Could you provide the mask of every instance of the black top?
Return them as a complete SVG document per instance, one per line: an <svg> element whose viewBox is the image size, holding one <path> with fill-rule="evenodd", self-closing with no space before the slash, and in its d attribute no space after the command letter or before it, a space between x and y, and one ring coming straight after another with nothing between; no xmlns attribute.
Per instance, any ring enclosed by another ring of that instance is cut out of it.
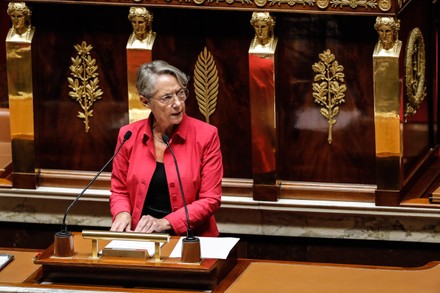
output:
<svg viewBox="0 0 440 293"><path fill-rule="evenodd" d="M151 180L144 205L142 215L150 215L156 218L162 218L171 213L171 207L169 193L168 185L165 171L164 164L160 162L157 162L156 168Z"/></svg>

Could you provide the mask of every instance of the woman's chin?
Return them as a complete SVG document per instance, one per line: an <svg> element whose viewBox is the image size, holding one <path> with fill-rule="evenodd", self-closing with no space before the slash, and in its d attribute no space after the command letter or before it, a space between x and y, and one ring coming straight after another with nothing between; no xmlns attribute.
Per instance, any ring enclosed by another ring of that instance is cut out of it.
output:
<svg viewBox="0 0 440 293"><path fill-rule="evenodd" d="M177 115L171 115L171 123L174 124L180 124L182 120L183 116L183 113L181 113Z"/></svg>

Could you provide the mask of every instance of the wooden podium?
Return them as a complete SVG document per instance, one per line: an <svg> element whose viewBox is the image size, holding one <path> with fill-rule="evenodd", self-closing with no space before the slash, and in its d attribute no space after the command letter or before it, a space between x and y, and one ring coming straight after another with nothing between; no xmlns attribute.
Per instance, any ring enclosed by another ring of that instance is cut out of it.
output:
<svg viewBox="0 0 440 293"><path fill-rule="evenodd" d="M194 282L209 283L204 279L209 270L213 271L215 266L202 262L198 272L196 266L184 267L178 264L178 259L173 262L168 260L154 268L151 264L147 269L137 260L120 259L119 261L107 259L99 259L96 263L87 261L90 254L88 247L84 246L69 260L59 260L49 256L50 249L41 254L36 261L32 261L37 251L2 250L1 252L14 254L15 259L0 272L0 292L21 292L25 293L46 292L66 293L83 292L154 293L163 292L174 293L185 292L197 293L201 290L193 289L171 288ZM440 262L434 261L420 267L386 267L374 266L265 260L237 259L236 264L211 293L232 293L255 292L261 293L288 292L314 293L318 292L335 293L369 293L373 292L404 293L422 292L427 293L438 293L440 286ZM160 285L160 290L145 281L142 288L129 283L137 277L137 285L140 279L151 279L150 274L155 274L159 280L154 283ZM221 268L220 262L213 260L217 265L217 272L212 274L217 276L228 271L225 267ZM179 278L186 278L186 281L176 280L177 269ZM120 282L111 279L116 273ZM129 272L134 275L123 280ZM71 270L76 276L67 276ZM211 284L215 283L215 277L211 277ZM88 250L88 257L82 252ZM78 280L73 280L77 276L81 276ZM110 276L103 276L109 272ZM52 278L56 282L49 282Z"/></svg>
<svg viewBox="0 0 440 293"><path fill-rule="evenodd" d="M220 282L234 267L237 262L235 257L236 253L234 248L227 259L203 259L199 264L182 264L180 258L173 258L169 257L180 237L172 236L170 241L162 246L162 252L163 260L159 262L150 259L102 256L97 259L92 258L92 240L83 238L81 233L74 233L74 242L75 254L71 257L54 257L54 246L52 245L34 260L35 264L42 265L42 282L50 282L62 284L81 284L132 287L163 288L209 290L214 289ZM98 249L102 249L111 241L102 239L98 244Z"/></svg>

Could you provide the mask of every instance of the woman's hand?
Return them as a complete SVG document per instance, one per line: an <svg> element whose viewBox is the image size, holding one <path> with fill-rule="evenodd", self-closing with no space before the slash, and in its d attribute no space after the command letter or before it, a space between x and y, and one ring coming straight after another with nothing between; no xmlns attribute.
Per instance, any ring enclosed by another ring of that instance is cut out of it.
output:
<svg viewBox="0 0 440 293"><path fill-rule="evenodd" d="M142 232L147 233L158 232L162 232L172 229L171 225L168 220L164 218L160 219L155 218L149 215L145 215L147 216L142 216L134 232Z"/></svg>
<svg viewBox="0 0 440 293"><path fill-rule="evenodd" d="M118 214L113 222L110 231L127 232L132 232L131 227L131 215L127 212L122 212Z"/></svg>

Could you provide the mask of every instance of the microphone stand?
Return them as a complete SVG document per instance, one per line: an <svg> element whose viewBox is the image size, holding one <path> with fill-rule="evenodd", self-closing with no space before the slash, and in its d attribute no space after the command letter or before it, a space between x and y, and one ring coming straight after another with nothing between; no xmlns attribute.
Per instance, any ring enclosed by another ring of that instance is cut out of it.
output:
<svg viewBox="0 0 440 293"><path fill-rule="evenodd" d="M177 174L182 198L186 216L187 228L187 236L182 239L182 250L181 261L184 263L200 263L201 259L200 239L194 236L193 232L190 226L190 222L188 210L180 174L176 158L172 149L170 145L168 136L164 134L162 137L163 142L167 145L173 158L176 169Z"/></svg>
<svg viewBox="0 0 440 293"><path fill-rule="evenodd" d="M131 136L132 132L131 131L127 131L124 136L123 140L114 154L81 192L68 207L64 215L63 221L61 227L61 231L55 232L54 249L54 255L58 257L68 257L73 256L74 253L73 234L67 230L66 218L70 210L84 193L90 187L109 164L113 159L117 155L124 144Z"/></svg>

